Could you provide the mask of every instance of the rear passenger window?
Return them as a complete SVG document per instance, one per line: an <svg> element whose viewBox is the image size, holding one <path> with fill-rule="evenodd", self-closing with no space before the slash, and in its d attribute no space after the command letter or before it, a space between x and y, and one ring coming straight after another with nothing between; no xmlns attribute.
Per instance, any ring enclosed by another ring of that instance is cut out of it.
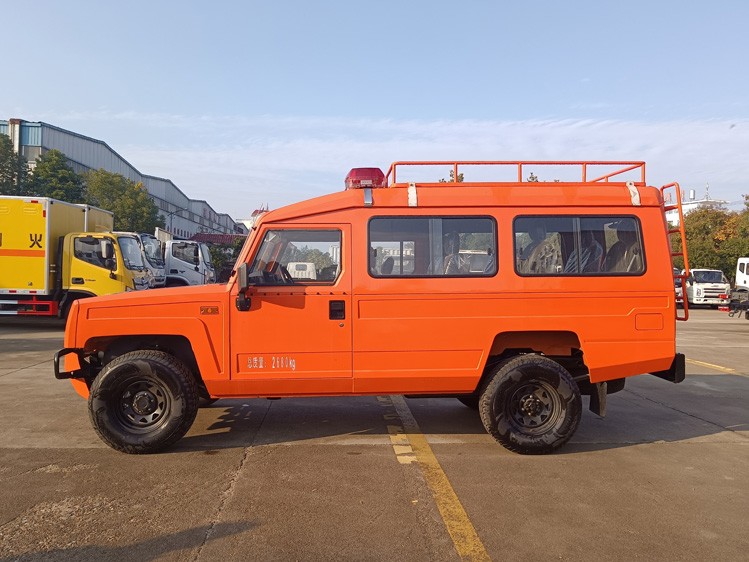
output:
<svg viewBox="0 0 749 562"><path fill-rule="evenodd" d="M492 217L378 217L370 220L368 233L369 239L369 271L372 276L381 277L413 276L422 277L466 276L490 276L496 274L496 224Z"/></svg>
<svg viewBox="0 0 749 562"><path fill-rule="evenodd" d="M531 216L515 218L514 225L516 268L517 273L530 276L579 275L638 275L644 272L644 255L639 221L634 217L600 216Z"/></svg>

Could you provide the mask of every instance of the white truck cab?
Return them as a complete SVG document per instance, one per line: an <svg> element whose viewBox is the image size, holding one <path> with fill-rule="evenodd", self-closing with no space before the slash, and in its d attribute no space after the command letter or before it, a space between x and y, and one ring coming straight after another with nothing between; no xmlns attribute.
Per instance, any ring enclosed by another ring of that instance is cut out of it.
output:
<svg viewBox="0 0 749 562"><path fill-rule="evenodd" d="M737 263L736 275L735 282L735 288L740 289L749 290L749 257L739 257Z"/></svg>
<svg viewBox="0 0 749 562"><path fill-rule="evenodd" d="M201 285L215 282L215 272L212 262L209 248L205 243L188 240L168 240L164 245L164 257L166 272L166 286L175 286Z"/></svg>
<svg viewBox="0 0 749 562"><path fill-rule="evenodd" d="M143 256L143 260L148 271L149 275L149 284L150 288L157 288L166 286L166 275L165 264L162 253L161 244L157 238L150 234L142 233L138 233L137 236Z"/></svg>
<svg viewBox="0 0 749 562"><path fill-rule="evenodd" d="M703 269L691 269L690 274L686 281L685 289L687 298L690 305L694 304L699 305L723 305L728 304L731 291L730 284L721 270Z"/></svg>

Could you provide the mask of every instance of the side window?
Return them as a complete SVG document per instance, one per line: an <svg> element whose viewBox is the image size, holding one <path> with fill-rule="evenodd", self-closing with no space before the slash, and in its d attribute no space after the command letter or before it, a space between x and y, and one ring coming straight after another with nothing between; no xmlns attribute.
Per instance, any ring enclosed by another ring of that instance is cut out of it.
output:
<svg viewBox="0 0 749 562"><path fill-rule="evenodd" d="M602 271L609 273L620 273L636 275L644 272L644 256L641 232L639 221L632 217L622 217L607 223L606 228L606 253Z"/></svg>
<svg viewBox="0 0 749 562"><path fill-rule="evenodd" d="M633 217L601 216L530 216L515 218L514 225L516 268L517 273L530 276L627 274L638 275L644 271L644 259L639 221Z"/></svg>
<svg viewBox="0 0 749 562"><path fill-rule="evenodd" d="M114 248L110 240L92 237L88 237L80 237L74 239L74 257L92 265L103 268L112 270L116 269L116 263L114 258L105 258L106 254L114 256Z"/></svg>
<svg viewBox="0 0 749 562"><path fill-rule="evenodd" d="M172 256L177 259L195 265L199 264L198 246L196 244L192 244L177 242L172 244Z"/></svg>
<svg viewBox="0 0 749 562"><path fill-rule="evenodd" d="M250 279L255 285L282 285L286 284L307 285L333 285L338 278L341 270L341 230L314 230L276 229L267 231L251 265L249 273Z"/></svg>
<svg viewBox="0 0 749 562"><path fill-rule="evenodd" d="M458 276L490 276L496 274L496 228L494 219L490 217L377 217L371 219L368 226L369 248L369 274L375 277L399 277L404 276L427 277Z"/></svg>

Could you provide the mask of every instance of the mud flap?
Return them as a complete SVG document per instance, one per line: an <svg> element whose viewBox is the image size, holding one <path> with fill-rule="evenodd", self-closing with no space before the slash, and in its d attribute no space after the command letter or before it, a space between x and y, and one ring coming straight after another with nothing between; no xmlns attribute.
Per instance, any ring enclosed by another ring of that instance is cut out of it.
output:
<svg viewBox="0 0 749 562"><path fill-rule="evenodd" d="M594 388L590 395L590 405L589 410L604 419L606 412L607 388L607 381L594 383Z"/></svg>

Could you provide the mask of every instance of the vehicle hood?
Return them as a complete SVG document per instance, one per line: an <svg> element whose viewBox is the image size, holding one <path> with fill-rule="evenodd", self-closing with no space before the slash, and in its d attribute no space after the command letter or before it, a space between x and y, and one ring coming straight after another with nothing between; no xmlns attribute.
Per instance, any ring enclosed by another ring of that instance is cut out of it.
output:
<svg viewBox="0 0 749 562"><path fill-rule="evenodd" d="M69 348L81 347L84 342L91 338L130 334L169 333L179 334L185 332L190 326L220 323L228 303L228 285L220 284L146 290L145 291L122 293L83 299L74 302L68 318L65 335L65 346Z"/></svg>

